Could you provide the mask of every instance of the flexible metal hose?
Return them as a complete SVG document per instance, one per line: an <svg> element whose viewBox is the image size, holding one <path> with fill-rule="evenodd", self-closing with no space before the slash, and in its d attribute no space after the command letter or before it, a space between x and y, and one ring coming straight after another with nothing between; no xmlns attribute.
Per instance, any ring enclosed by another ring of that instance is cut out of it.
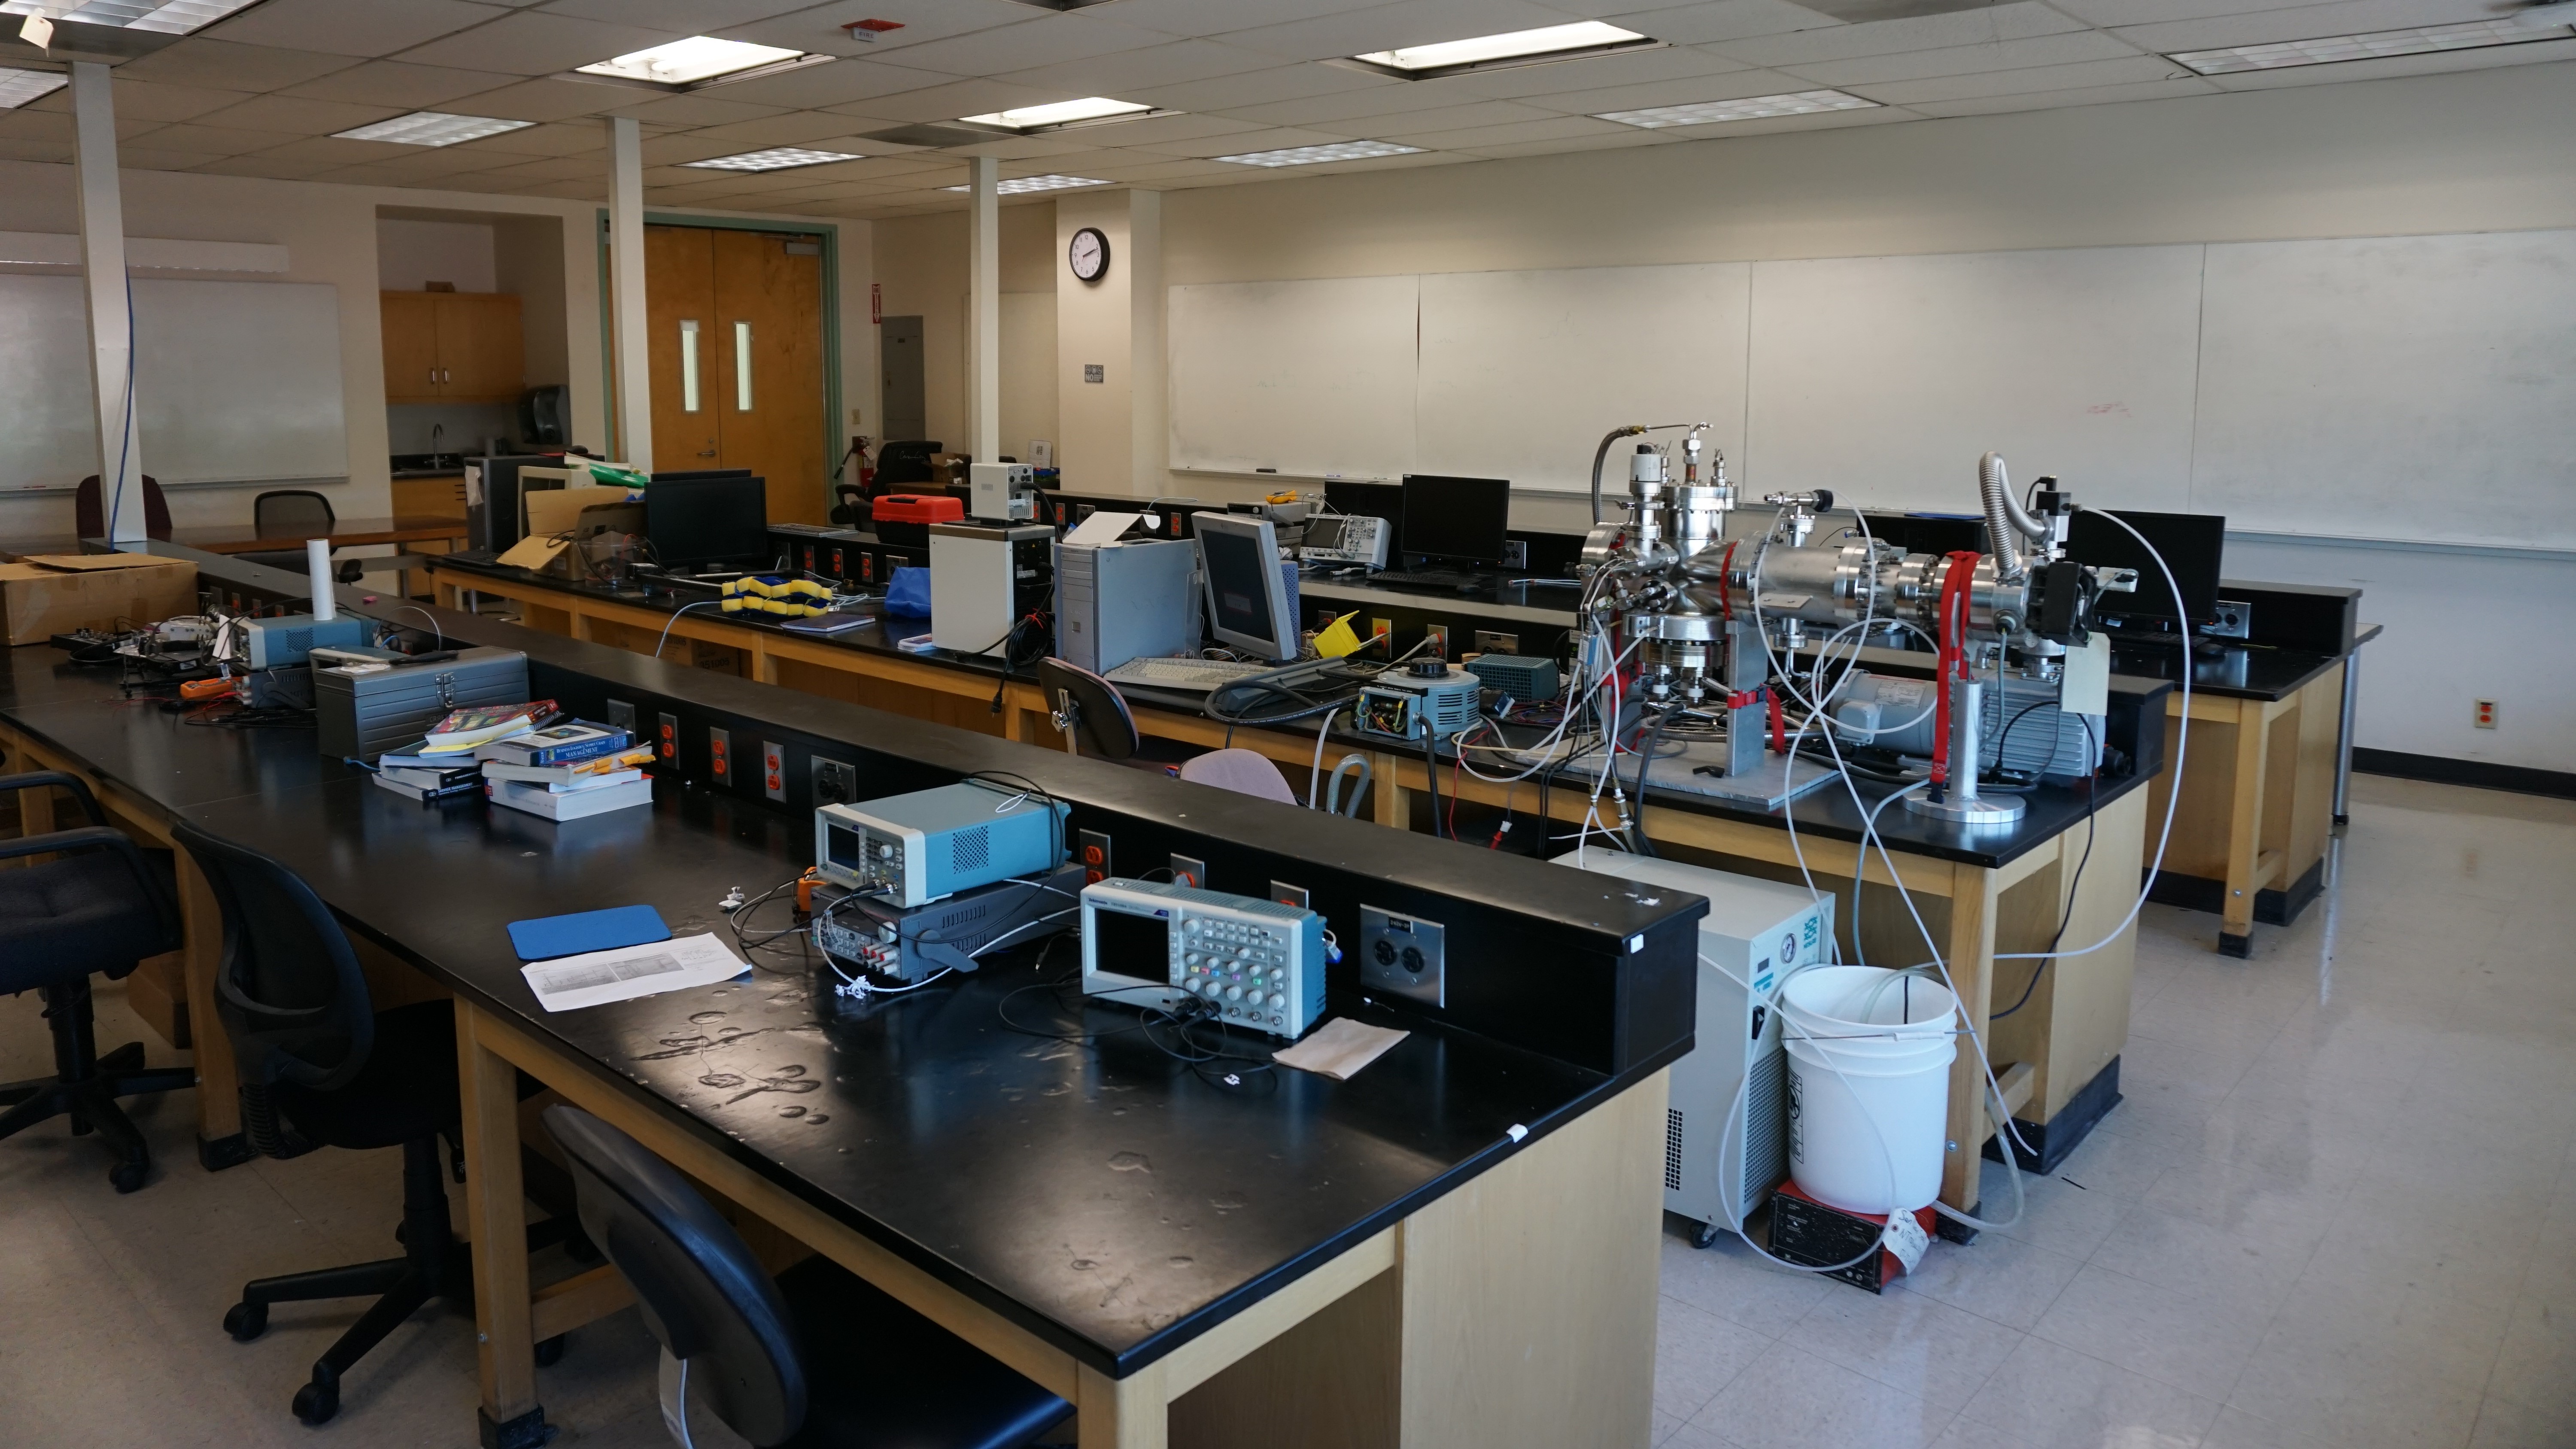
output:
<svg viewBox="0 0 2576 1449"><path fill-rule="evenodd" d="M1998 579L2017 580L2025 572L2021 543L2025 538L2035 541L2047 538L2049 530L2026 513L2011 492L2006 465L1999 452L1987 451L1979 461L1979 484L1991 552L1997 560Z"/></svg>
<svg viewBox="0 0 2576 1449"><path fill-rule="evenodd" d="M1639 435L1649 430L1643 425L1623 425L1604 435L1597 449L1590 476L1590 516L1592 524L1597 525L1603 521L1602 498L1602 473L1609 447L1621 438Z"/></svg>

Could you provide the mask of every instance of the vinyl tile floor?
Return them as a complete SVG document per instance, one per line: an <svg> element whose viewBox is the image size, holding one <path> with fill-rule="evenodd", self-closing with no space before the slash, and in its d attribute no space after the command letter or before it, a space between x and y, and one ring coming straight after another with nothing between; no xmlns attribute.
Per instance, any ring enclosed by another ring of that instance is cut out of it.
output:
<svg viewBox="0 0 2576 1449"><path fill-rule="evenodd" d="M2325 895L2290 929L2257 928L2251 962L2215 956L2215 918L2151 906L2142 915L2123 1102L2053 1176L2025 1176L2022 1218L1966 1247L1942 1244L1883 1297L1767 1265L1734 1239L1694 1251L1675 1225L1664 1241L1654 1440L1673 1449L2397 1449L2568 1449L2576 1438L2576 1055L2576 804L2361 777ZM355 1315L348 1302L278 1307L262 1340L235 1345L218 1325L245 1278L391 1255L399 1204L398 1153L325 1152L208 1175L193 1165L190 1094L128 1100L159 1156L143 1192L114 1194L102 1150L49 1124L0 1143L0 1435L11 1448L470 1444L477 1392L471 1318L441 1305L418 1314L348 1377L338 1419L307 1431L286 1408L314 1358ZM631 1310L580 1330L538 1385L561 1447L667 1445L654 1400L654 1346ZM50 1054L33 995L0 1002L0 1081L49 1071ZM172 1061L108 985L99 992L101 1044L147 1039L155 1064ZM1999 1216L2013 1197L2002 1167L1988 1166L1984 1201ZM707 1425L700 1444L738 1443Z"/></svg>

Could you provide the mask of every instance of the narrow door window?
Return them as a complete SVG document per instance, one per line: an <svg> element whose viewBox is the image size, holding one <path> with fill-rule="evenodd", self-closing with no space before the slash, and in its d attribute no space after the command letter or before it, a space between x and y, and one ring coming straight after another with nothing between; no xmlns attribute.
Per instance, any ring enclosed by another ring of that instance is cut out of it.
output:
<svg viewBox="0 0 2576 1449"><path fill-rule="evenodd" d="M701 409L700 386L699 323L694 320L683 320L679 322L682 404L684 411L694 413Z"/></svg>
<svg viewBox="0 0 2576 1449"><path fill-rule="evenodd" d="M753 388L751 362L752 332L751 322L739 319L734 325L734 348L736 364L737 398L737 411L747 412L753 409Z"/></svg>

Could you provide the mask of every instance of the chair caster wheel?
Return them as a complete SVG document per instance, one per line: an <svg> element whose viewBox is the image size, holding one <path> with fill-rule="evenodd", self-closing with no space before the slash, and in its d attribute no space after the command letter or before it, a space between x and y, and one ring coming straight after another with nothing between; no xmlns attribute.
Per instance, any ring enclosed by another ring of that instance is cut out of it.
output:
<svg viewBox="0 0 2576 1449"><path fill-rule="evenodd" d="M1690 1237L1691 1245L1696 1249L1709 1249L1718 1241L1721 1231L1717 1225L1706 1223L1694 1224Z"/></svg>
<svg viewBox="0 0 2576 1449"><path fill-rule="evenodd" d="M146 1164L137 1162L122 1162L111 1168L108 1177L111 1184L119 1194L129 1194L138 1190L145 1184L148 1168Z"/></svg>
<svg viewBox="0 0 2576 1449"><path fill-rule="evenodd" d="M534 1361L538 1367L549 1367L559 1362L565 1353L568 1335L560 1334L538 1341L534 1346Z"/></svg>
<svg viewBox="0 0 2576 1449"><path fill-rule="evenodd" d="M292 1411L298 1420L308 1426L318 1426L334 1417L339 1407L339 1392L336 1383L326 1383L316 1380L305 1385L297 1391L292 1402Z"/></svg>
<svg viewBox="0 0 2576 1449"><path fill-rule="evenodd" d="M230 1337L239 1343L253 1341L263 1334L267 1325L268 1304L245 1302L238 1303L226 1312L222 1326Z"/></svg>

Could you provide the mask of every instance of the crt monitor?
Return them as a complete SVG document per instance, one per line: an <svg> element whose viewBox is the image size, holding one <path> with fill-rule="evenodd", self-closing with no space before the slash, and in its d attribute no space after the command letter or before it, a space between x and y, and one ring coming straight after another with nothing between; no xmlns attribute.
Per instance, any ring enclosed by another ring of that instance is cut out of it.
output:
<svg viewBox="0 0 2576 1449"><path fill-rule="evenodd" d="M723 564L765 566L773 557L768 534L765 480L748 474L697 479L658 479L646 489L647 533L657 562L666 568L687 568Z"/></svg>
<svg viewBox="0 0 2576 1449"><path fill-rule="evenodd" d="M2173 631L2176 619L2176 601L2155 561L2129 532L2095 509L2076 512L2069 530L2067 556L2086 565L2132 568L2139 575L2135 594L2105 594L2098 607L2106 628L2137 634ZM2195 627L2216 618L2226 522L2224 516L2117 510L2117 514L2161 555L2182 595L2182 611Z"/></svg>
<svg viewBox="0 0 2576 1449"><path fill-rule="evenodd" d="M1505 555L1510 484L1508 480L1407 474L1402 481L1402 545L1404 553L1469 564L1499 564Z"/></svg>
<svg viewBox="0 0 2576 1449"><path fill-rule="evenodd" d="M1294 600L1290 597L1272 523L1264 518L1202 511L1193 516L1211 634L1226 645L1266 660L1291 660L1299 654L1300 636Z"/></svg>

